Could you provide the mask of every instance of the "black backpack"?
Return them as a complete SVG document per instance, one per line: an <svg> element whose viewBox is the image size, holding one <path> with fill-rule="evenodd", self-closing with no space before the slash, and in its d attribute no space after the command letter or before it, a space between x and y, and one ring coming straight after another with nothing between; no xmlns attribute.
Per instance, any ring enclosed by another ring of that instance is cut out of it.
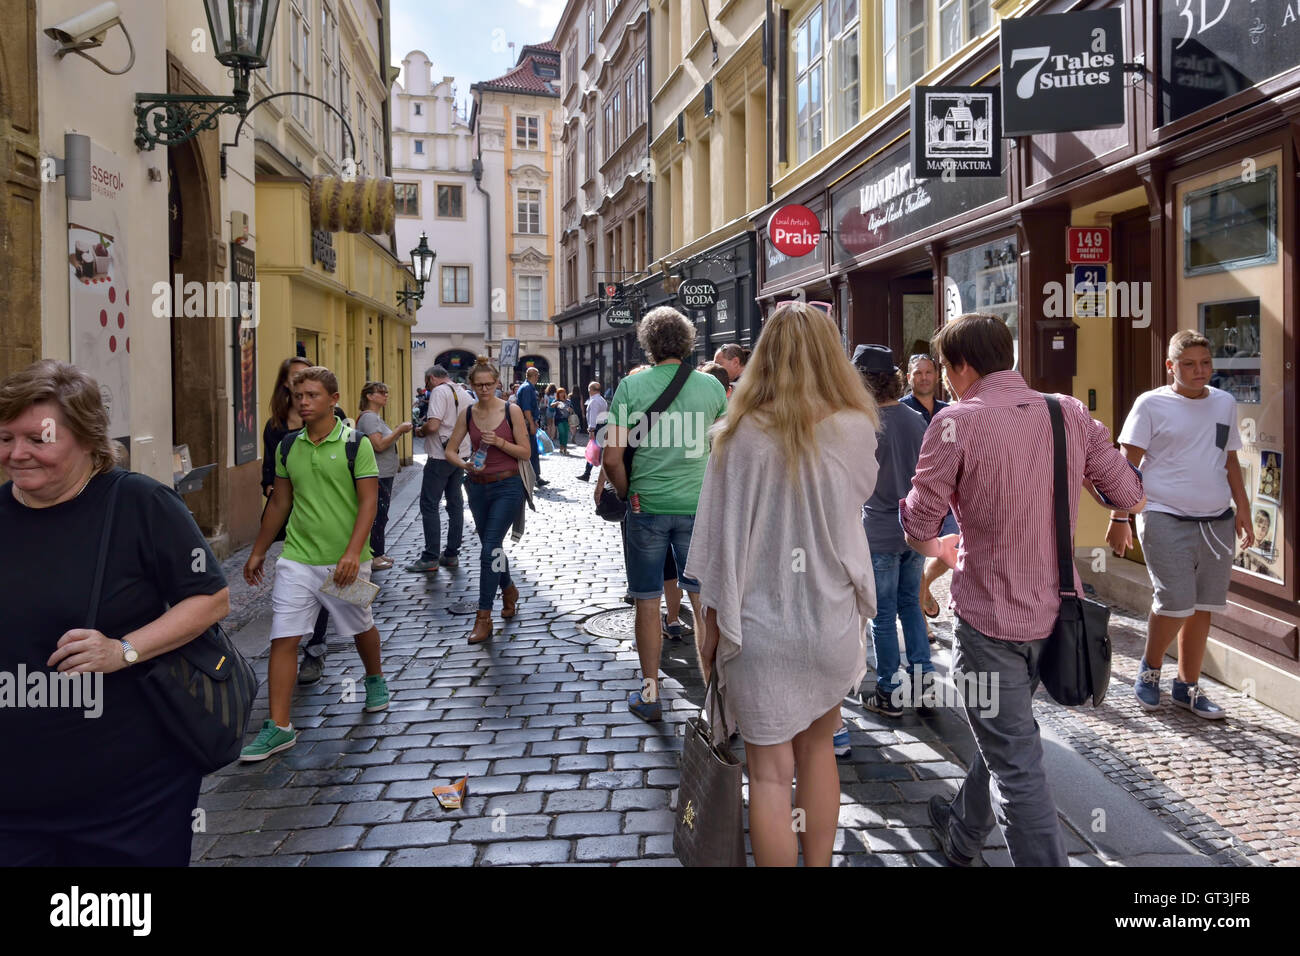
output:
<svg viewBox="0 0 1300 956"><path fill-rule="evenodd" d="M360 433L356 428L347 429L348 434L345 440L345 452L350 473L351 473L355 482L355 463L361 438ZM278 452L280 461L287 472L287 457L302 428L287 433L281 441Z"/></svg>

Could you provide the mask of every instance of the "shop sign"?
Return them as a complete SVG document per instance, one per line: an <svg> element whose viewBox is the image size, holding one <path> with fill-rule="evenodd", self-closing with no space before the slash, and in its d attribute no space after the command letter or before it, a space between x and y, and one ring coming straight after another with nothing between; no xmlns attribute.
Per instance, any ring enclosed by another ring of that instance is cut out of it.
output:
<svg viewBox="0 0 1300 956"><path fill-rule="evenodd" d="M256 329L260 317L254 313L244 317L237 311L232 318L235 446L235 465L241 465L258 458L258 423L256 368ZM256 269L255 252L238 243L230 243L231 278L240 287L237 295L239 304L258 302L255 292L243 290L245 285L256 286Z"/></svg>
<svg viewBox="0 0 1300 956"><path fill-rule="evenodd" d="M681 304L688 309L707 309L713 307L716 303L718 291L716 285L709 279L689 279L683 281L678 291L678 297Z"/></svg>
<svg viewBox="0 0 1300 956"><path fill-rule="evenodd" d="M799 257L806 255L816 249L821 237L821 224L816 214L805 206L794 204L788 204L773 212L768 223L768 239L775 248L786 256Z"/></svg>
<svg viewBox="0 0 1300 956"><path fill-rule="evenodd" d="M1000 104L998 88L962 86L928 87L914 86L911 93L912 137L912 176L916 179L941 178L948 181L958 178L1001 176Z"/></svg>
<svg viewBox="0 0 1300 956"><path fill-rule="evenodd" d="M1061 14L1025 16L1001 20L1001 68L1003 81L1002 116L1003 135L1014 136L1116 127L1124 125L1123 28L1121 8Z"/></svg>
<svg viewBox="0 0 1300 956"><path fill-rule="evenodd" d="M517 339L503 339L501 344L500 361L500 367L505 368L512 367L518 364L519 358L519 343Z"/></svg>
<svg viewBox="0 0 1300 956"><path fill-rule="evenodd" d="M1111 232L1109 227L1070 227L1067 231L1067 261L1072 264L1103 264L1110 262L1111 242Z"/></svg>
<svg viewBox="0 0 1300 956"><path fill-rule="evenodd" d="M1300 5L1294 0L1160 0L1160 83L1161 123L1169 123L1249 88L1300 64Z"/></svg>
<svg viewBox="0 0 1300 956"><path fill-rule="evenodd" d="M322 229L317 229L312 231L312 262L321 264L325 272L334 272L336 268L337 254L333 244L332 233Z"/></svg>
<svg viewBox="0 0 1300 956"><path fill-rule="evenodd" d="M913 177L909 146L901 146L847 182L843 188L832 194L832 209L835 258L837 262L860 255L945 220L994 201L1006 195L1005 178L981 177L948 181L938 178L919 181Z"/></svg>
<svg viewBox="0 0 1300 956"><path fill-rule="evenodd" d="M612 327L629 326L635 324L635 316L633 308L630 304L619 302L608 305L605 309L604 314L606 324Z"/></svg>
<svg viewBox="0 0 1300 956"><path fill-rule="evenodd" d="M725 295L719 298L715 306L714 323L714 329L715 333L729 329L731 321L728 299Z"/></svg>

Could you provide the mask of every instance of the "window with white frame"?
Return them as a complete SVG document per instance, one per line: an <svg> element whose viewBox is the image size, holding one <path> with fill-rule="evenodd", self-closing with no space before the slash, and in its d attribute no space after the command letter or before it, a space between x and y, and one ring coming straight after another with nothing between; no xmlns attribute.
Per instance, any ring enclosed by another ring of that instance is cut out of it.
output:
<svg viewBox="0 0 1300 956"><path fill-rule="evenodd" d="M929 0L882 0L884 87L885 98L889 99L911 86L925 74L927 67L926 23Z"/></svg>
<svg viewBox="0 0 1300 956"><path fill-rule="evenodd" d="M612 152L613 148L613 137L612 133L613 119L613 102L611 98L604 106L603 141L604 154L607 158Z"/></svg>
<svg viewBox="0 0 1300 956"><path fill-rule="evenodd" d="M591 55L595 50L596 22L596 11L594 6L588 9L587 20L587 54Z"/></svg>
<svg viewBox="0 0 1300 956"><path fill-rule="evenodd" d="M541 191L533 189L520 189L517 194L517 231L521 233L536 234L541 234Z"/></svg>
<svg viewBox="0 0 1300 956"><path fill-rule="evenodd" d="M859 0L828 0L827 13L827 44L830 49L835 78L833 97L835 117L833 135L841 135L858 122L860 110L859 16Z"/></svg>
<svg viewBox="0 0 1300 956"><path fill-rule="evenodd" d="M621 103L620 94L616 92L612 98L612 127L611 131L612 141L612 148L615 149L623 142L624 138L621 119Z"/></svg>
<svg viewBox="0 0 1300 956"><path fill-rule="evenodd" d="M543 317L542 312L542 299L543 277L536 275L522 275L517 277L517 320L522 321L541 321Z"/></svg>
<svg viewBox="0 0 1300 956"><path fill-rule="evenodd" d="M586 130L585 173L586 180L594 178L598 164L598 159L596 149L595 122L593 121L587 125Z"/></svg>
<svg viewBox="0 0 1300 956"><path fill-rule="evenodd" d="M605 0L605 17L606 23L612 16L620 0Z"/></svg>
<svg viewBox="0 0 1300 956"><path fill-rule="evenodd" d="M939 25L941 48L941 58L946 60L968 42L984 33L990 26L989 0L939 0Z"/></svg>
<svg viewBox="0 0 1300 956"><path fill-rule="evenodd" d="M368 110L363 97L359 91L355 97L355 117L353 129L357 138L356 146L357 152L355 159L358 165L363 167L367 161L368 151L367 133L368 129Z"/></svg>
<svg viewBox="0 0 1300 956"><path fill-rule="evenodd" d="M636 111L634 95L634 79L633 74L629 73L624 82L624 96L626 112L625 117L625 136L630 134L636 127L635 115Z"/></svg>
<svg viewBox="0 0 1300 956"><path fill-rule="evenodd" d="M352 118L352 85L351 76L346 66L341 64L340 95L340 107L344 121L348 122L350 129ZM344 133L345 149L352 149L353 145ZM357 152L350 158L359 163L361 154Z"/></svg>
<svg viewBox="0 0 1300 956"><path fill-rule="evenodd" d="M821 150L823 142L824 92L823 23L822 5L818 4L794 30L797 162L802 162Z"/></svg>
<svg viewBox="0 0 1300 956"><path fill-rule="evenodd" d="M321 65L322 99L338 108L340 54L337 15L328 3L321 3ZM338 116L333 110L322 108L324 142L327 154L336 160L341 156L342 144L342 133Z"/></svg>
<svg viewBox="0 0 1300 956"><path fill-rule="evenodd" d="M516 117L515 129L516 141L516 148L525 149L539 149L539 117L535 116L521 115Z"/></svg>
<svg viewBox="0 0 1300 956"><path fill-rule="evenodd" d="M415 116L422 116L422 104L418 102L413 104L413 112Z"/></svg>
<svg viewBox="0 0 1300 956"><path fill-rule="evenodd" d="M463 202L464 188L458 184L438 184L437 191L436 218L465 219Z"/></svg>
<svg viewBox="0 0 1300 956"><path fill-rule="evenodd" d="M646 118L647 104L646 75L646 61L644 57L638 63L636 69L636 87L637 119L638 125Z"/></svg>
<svg viewBox="0 0 1300 956"><path fill-rule="evenodd" d="M424 152L424 141L420 139L414 139L414 153L421 156Z"/></svg>
<svg viewBox="0 0 1300 956"><path fill-rule="evenodd" d="M470 266L453 266L445 265L440 267L441 287L441 304L470 304Z"/></svg>
<svg viewBox="0 0 1300 956"><path fill-rule="evenodd" d="M384 136L378 118L371 120L371 142L373 153L373 170L372 175L376 177L383 177L386 173L386 165L384 160L385 144Z"/></svg>
<svg viewBox="0 0 1300 956"><path fill-rule="evenodd" d="M396 182L394 186L396 201L396 215L403 216L418 217L420 213L419 194L419 183L410 183Z"/></svg>
<svg viewBox="0 0 1300 956"><path fill-rule="evenodd" d="M293 0L290 5L290 60L292 91L298 93L311 93L310 50L310 0ZM311 130L311 109L313 101L300 95L292 98L292 114L306 129Z"/></svg>

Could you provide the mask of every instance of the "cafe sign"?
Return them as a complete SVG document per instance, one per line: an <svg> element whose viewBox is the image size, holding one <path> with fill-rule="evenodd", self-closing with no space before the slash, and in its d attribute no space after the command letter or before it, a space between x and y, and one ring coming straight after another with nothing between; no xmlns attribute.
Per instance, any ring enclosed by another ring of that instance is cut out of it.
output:
<svg viewBox="0 0 1300 956"><path fill-rule="evenodd" d="M1123 126L1125 120L1123 70L1123 25L1121 8L1061 14L1025 16L1001 20L1002 126L1006 137Z"/></svg>

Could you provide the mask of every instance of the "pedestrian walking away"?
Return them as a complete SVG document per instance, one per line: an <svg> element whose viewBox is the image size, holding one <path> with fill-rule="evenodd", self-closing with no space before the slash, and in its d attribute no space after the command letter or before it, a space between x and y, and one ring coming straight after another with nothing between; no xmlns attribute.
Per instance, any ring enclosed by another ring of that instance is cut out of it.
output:
<svg viewBox="0 0 1300 956"><path fill-rule="evenodd" d="M1052 430L1045 399L1014 370L1013 335L999 316L966 313L942 327L931 345L959 402L936 413L926 432L911 490L898 507L908 544L927 557L940 557L954 572L951 593L956 625L952 667L977 748L959 791L951 804L936 795L930 802L930 814L945 857L952 865L972 865L996 821L1016 866L1064 866L1066 857L1032 704L1043 646L1059 614L1060 598L1055 539ZM1109 431L1072 396L1057 396L1065 422L1071 535L1085 478L1119 507L1139 509L1145 504L1140 476L1110 443ZM950 506L962 531L959 538L938 536ZM1083 593L1076 570L1075 589Z"/></svg>
<svg viewBox="0 0 1300 956"><path fill-rule="evenodd" d="M621 381L611 406L603 460L605 472L620 497L627 499L628 591L636 603L634 631L642 672L642 689L628 694L628 710L647 720L660 720L659 671L663 634L660 610L666 554L671 549L678 568L685 568L696 509L707 463L707 430L726 410L726 395L715 378L682 366L690 358L695 338L695 325L678 311L666 306L651 310L640 322L636 333L642 349L656 361L654 367ZM690 598L698 637L702 622L698 600L699 584L683 573L677 581ZM631 458L630 473L625 450Z"/></svg>
<svg viewBox="0 0 1300 956"><path fill-rule="evenodd" d="M377 510L371 533L372 571L385 570L393 567L393 561L387 556L385 535L393 483L399 470L399 464L396 443L401 436L413 430L411 422L401 422L396 429L390 429L381 417L389 402L389 388L383 382L369 382L363 387L356 429L369 439L375 451L379 474Z"/></svg>
<svg viewBox="0 0 1300 956"><path fill-rule="evenodd" d="M1171 336L1165 364L1173 382L1138 396L1118 438L1130 462L1141 468L1148 505L1137 517L1138 535L1153 590L1147 640L1134 691L1140 705L1149 712L1160 708L1160 669L1167 649L1177 640L1178 658L1171 703L1205 719L1223 719L1227 712L1198 688L1213 613L1227 611L1227 599L1236 539L1247 549L1255 543L1248 498L1236 453L1243 446L1237 426L1237 406L1232 394L1208 384L1215 371L1209 340L1194 330L1182 330ZM1108 541L1116 554L1123 554L1132 546L1131 509L1117 508L1111 512Z"/></svg>
<svg viewBox="0 0 1300 956"><path fill-rule="evenodd" d="M425 378L428 389L427 409L412 434L423 439L427 458L422 475L420 509L425 544L420 556L414 563L406 567L407 571L419 573L436 572L439 567L457 568L464 527L463 472L448 460L447 449L459 415L471 403L463 390L450 380L447 370L442 365L432 365L425 371ZM447 539L445 548L441 548L441 527L437 509L444 500L447 516ZM469 454L467 446L461 450L462 457Z"/></svg>
<svg viewBox="0 0 1300 956"><path fill-rule="evenodd" d="M181 498L171 487L118 467L119 445L110 439L110 422L98 382L73 365L44 359L0 381L0 467L11 479L0 488L0 601L6 618L0 642L0 674L17 681L3 699L4 731L0 739L0 866L188 866L202 772L167 721L151 706L146 685L150 661L189 642L229 613L229 592L221 568ZM109 493L116 494L111 527L105 529ZM103 573L96 604L88 607L98 570Z"/></svg>
<svg viewBox="0 0 1300 956"><path fill-rule="evenodd" d="M331 410L338 400L338 383L334 373L324 367L311 367L295 374L292 381L294 400L304 428L276 449L276 487L243 572L249 585L260 585L267 551L278 528L288 520L286 543L277 565L272 595L273 612L268 676L269 718L241 755L241 761L259 761L295 745L298 737L290 718L299 640L322 605L329 609L342 633L352 634L364 668L365 710L372 713L388 707L389 694L381 665L380 637L368 609L321 590L329 581L343 589L359 579L368 581L371 573L369 539L377 511L378 469L370 440L335 420Z"/></svg>
<svg viewBox="0 0 1300 956"><path fill-rule="evenodd" d="M566 389L560 388L556 394L555 400L551 408L551 413L555 424L556 444L561 455L568 455L568 445L570 434L570 417L572 409L568 401Z"/></svg>
<svg viewBox="0 0 1300 956"><path fill-rule="evenodd" d="M601 463L602 434L608 413L608 404L601 392L601 383L593 380L588 386L589 396L585 412L588 434L587 466L579 480L588 481L593 467L598 467Z"/></svg>
<svg viewBox="0 0 1300 956"><path fill-rule="evenodd" d="M761 866L795 866L801 849L805 866L830 866L840 807L840 780L832 741L844 698L856 690L865 673L864 627L877 611L869 545L859 523L863 502L871 498L877 477L876 433L880 424L876 404L842 349L838 330L824 312L801 301L780 304L765 323L745 378L734 390L724 420L716 428L682 581L697 580L704 617L696 620L699 659L706 681L715 667L725 703L724 727L714 729L715 740L737 728L744 741L749 780L749 827L755 862ZM802 823L792 827L791 783ZM717 390L713 377L698 372Z"/></svg>
<svg viewBox="0 0 1300 956"><path fill-rule="evenodd" d="M493 632L492 612L498 590L502 597L502 619L514 618L520 593L512 580L504 547L505 532L516 522L527 494L519 462L528 460L536 438L529 433L523 412L518 405L504 402L494 394L500 375L494 366L482 359L470 370L469 379L479 401L459 414L449 445L449 462L468 473L470 506L480 544L479 602L474 625L467 642L477 644L489 640Z"/></svg>
<svg viewBox="0 0 1300 956"><path fill-rule="evenodd" d="M530 459L538 487L545 487L549 482L542 480L540 472L540 451L537 441L537 433L541 426L541 405L537 385L540 375L536 367L529 367L526 373L526 382L518 388L515 400L524 415L529 434L531 454Z"/></svg>

